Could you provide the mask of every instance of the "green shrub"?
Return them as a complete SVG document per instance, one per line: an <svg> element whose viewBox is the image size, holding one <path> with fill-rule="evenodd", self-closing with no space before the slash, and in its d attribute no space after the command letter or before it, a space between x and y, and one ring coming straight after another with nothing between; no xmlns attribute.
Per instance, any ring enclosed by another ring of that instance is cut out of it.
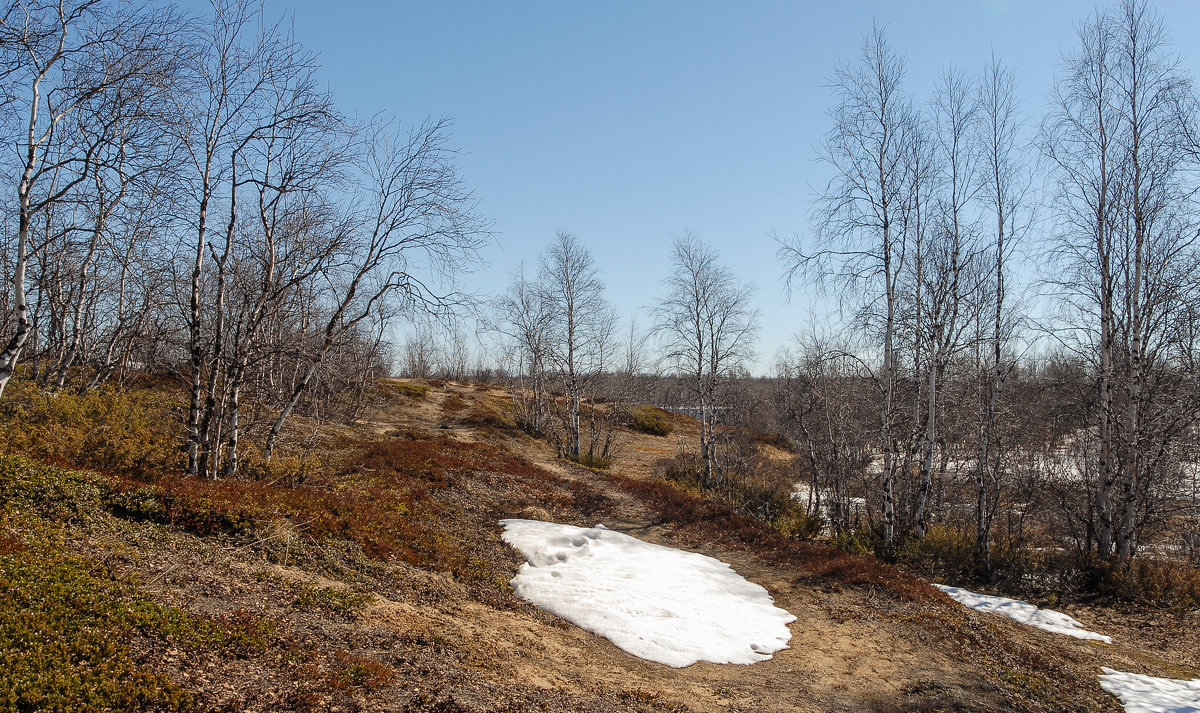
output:
<svg viewBox="0 0 1200 713"><path fill-rule="evenodd" d="M677 484L686 490L714 500L735 512L768 524L783 536L799 539L811 539L822 532L824 522L819 516L808 514L803 506L792 497L791 479L771 467L758 467L748 472L729 471L714 476L714 482L704 484L701 466L694 457L679 456L659 463L658 470L663 479Z"/></svg>
<svg viewBox="0 0 1200 713"><path fill-rule="evenodd" d="M190 696L164 676L136 666L124 641L133 632L157 634L167 631L196 631L192 621L181 613L141 600L122 597L115 583L92 575L84 562L61 552L24 552L0 556L0 710L192 710L195 706Z"/></svg>
<svg viewBox="0 0 1200 713"><path fill-rule="evenodd" d="M591 469L600 470L606 470L610 468L612 464L612 459L600 456L595 456L582 452L578 458L570 458L572 461Z"/></svg>
<svg viewBox="0 0 1200 713"><path fill-rule="evenodd" d="M327 587L321 587L313 585L293 585L297 593L293 603L297 606L320 608L338 612L344 614L353 614L361 609L371 600L370 596L347 589Z"/></svg>
<svg viewBox="0 0 1200 713"><path fill-rule="evenodd" d="M117 577L102 564L70 553L62 543L78 534L74 524L91 520L100 508L121 501L127 508L155 514L156 500L144 490L122 493L114 488L114 479L66 469L18 456L0 456L0 627L0 711L152 710L185 711L197 708L194 698L165 676L137 663L129 650L132 640L173 641L184 647L241 656L260 653L273 645L274 623L243 610L217 619L202 618L155 602L137 592L129 580Z"/></svg>
<svg viewBox="0 0 1200 713"><path fill-rule="evenodd" d="M856 556L867 556L872 554L874 548L872 538L869 532L861 530L843 530L834 533L830 540L831 544L839 549Z"/></svg>
<svg viewBox="0 0 1200 713"><path fill-rule="evenodd" d="M701 468L694 458L686 457L677 457L658 464L659 475L666 480L682 485L689 489L699 490L701 485Z"/></svg>
<svg viewBox="0 0 1200 713"><path fill-rule="evenodd" d="M800 539L812 539L822 532L824 523L821 517L807 513L803 507L793 501L790 506L777 516L771 524L784 536Z"/></svg>
<svg viewBox="0 0 1200 713"><path fill-rule="evenodd" d="M976 551L975 534L944 524L934 524L929 526L924 539L910 538L897 549L896 558L907 566L933 578L958 580L972 577L976 568L975 559Z"/></svg>
<svg viewBox="0 0 1200 713"><path fill-rule="evenodd" d="M45 517L66 521L82 519L97 507L111 487L111 481L90 473L64 469L20 456L0 455L0 504L27 508Z"/></svg>
<svg viewBox="0 0 1200 713"><path fill-rule="evenodd" d="M664 437L669 435L674 431L670 413L660 408L644 405L634 406L631 412L630 427L634 430L651 435Z"/></svg>

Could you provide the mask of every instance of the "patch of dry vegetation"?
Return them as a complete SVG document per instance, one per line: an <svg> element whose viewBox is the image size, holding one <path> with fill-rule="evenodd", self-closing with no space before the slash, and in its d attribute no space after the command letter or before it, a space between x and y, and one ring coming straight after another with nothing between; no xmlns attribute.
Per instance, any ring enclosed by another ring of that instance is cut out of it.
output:
<svg viewBox="0 0 1200 713"><path fill-rule="evenodd" d="M649 435L665 437L670 435L674 430L671 413L657 407L645 405L637 405L630 410L630 427L635 431Z"/></svg>

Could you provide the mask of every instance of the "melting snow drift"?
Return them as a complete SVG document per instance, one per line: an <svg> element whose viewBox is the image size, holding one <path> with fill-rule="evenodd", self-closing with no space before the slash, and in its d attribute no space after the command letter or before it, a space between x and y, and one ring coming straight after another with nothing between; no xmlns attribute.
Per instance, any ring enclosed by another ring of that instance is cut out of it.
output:
<svg viewBox="0 0 1200 713"><path fill-rule="evenodd" d="M1053 610L1041 609L1025 601L981 594L958 588L939 584L933 584L939 589L957 601L972 609L999 614L1019 622L1051 632L1088 640L1095 640L1111 644L1111 638L1105 635L1081 629L1081 623L1066 614Z"/></svg>
<svg viewBox="0 0 1200 713"><path fill-rule="evenodd" d="M530 520L510 519L500 521L506 530L502 538L528 559L511 582L516 594L547 611L606 638L632 655L680 668L702 660L720 663L750 664L771 658L772 653L785 648L791 634L786 625L796 617L777 607L766 590L738 575L728 564L710 557L648 543L603 527L587 528Z"/></svg>
<svg viewBox="0 0 1200 713"><path fill-rule="evenodd" d="M1200 678L1188 681L1153 677L1144 675L1116 671L1107 667L1102 667L1104 674L1100 678L1101 686L1120 699L1128 713L1195 713L1200 710Z"/></svg>

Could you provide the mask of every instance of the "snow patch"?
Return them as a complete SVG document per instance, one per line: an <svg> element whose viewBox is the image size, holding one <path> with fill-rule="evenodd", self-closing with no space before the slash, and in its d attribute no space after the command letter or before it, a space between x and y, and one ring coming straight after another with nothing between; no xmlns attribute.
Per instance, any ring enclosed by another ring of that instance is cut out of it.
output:
<svg viewBox="0 0 1200 713"><path fill-rule="evenodd" d="M933 584L939 589L957 601L972 609L999 614L1024 624L1048 631L1087 640L1095 640L1111 644L1111 637L1082 629L1081 623L1066 614L1057 611L1039 608L1025 601L981 594L958 588L939 584Z"/></svg>
<svg viewBox="0 0 1200 713"><path fill-rule="evenodd" d="M529 561L521 566L511 583L518 596L593 633L601 635L632 655L680 668L702 660L718 663L749 664L769 659L773 653L784 648L792 635L787 626L796 617L774 605L771 595L762 587L746 580L725 563L707 556L648 543L603 527L585 528L532 520L509 519L500 521L505 529L503 538Z"/></svg>
<svg viewBox="0 0 1200 713"><path fill-rule="evenodd" d="M1200 713L1200 679L1184 680L1168 679L1117 671L1107 667L1101 667L1105 675L1100 676L1100 683L1105 690L1119 698L1128 713Z"/></svg>

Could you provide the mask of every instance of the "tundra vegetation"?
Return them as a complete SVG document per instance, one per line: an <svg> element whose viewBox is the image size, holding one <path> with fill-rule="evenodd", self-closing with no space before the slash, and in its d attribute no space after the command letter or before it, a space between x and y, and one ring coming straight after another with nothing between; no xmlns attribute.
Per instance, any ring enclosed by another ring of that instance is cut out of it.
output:
<svg viewBox="0 0 1200 713"><path fill-rule="evenodd" d="M1045 117L1022 113L1012 72L998 57L976 71L950 70L921 98L906 87L903 55L877 26L829 81L836 101L817 151L833 177L813 205L811 229L777 240L788 286L823 286L847 305L839 329L803 331L766 374L751 375L759 326L754 291L700 235L677 235L645 329L614 311L587 239L562 230L489 302L477 299L468 282L492 230L457 168L445 117L406 127L386 117L352 120L321 87L316 57L255 3L220 0L196 18L169 6L100 0L13 0L0 8L0 130L12 151L0 152L0 179L15 189L0 207L0 509L0 657L7 709L210 709L223 703L182 680L165 652L251 659L284 687L282 707L303 711L396 685L396 675L455 677L432 658L454 648L433 634L385 641L409 658L389 662L287 633L306 629L238 607L197 612L162 594L175 566L153 559L192 536L207 559L245 553L276 568L226 576L247 591L285 593L288 610L353 619L374 602L417 588L422 606L444 594L443 578L480 604L546 622L512 597L506 581L518 563L493 532L498 517L617 514L617 499L633 498L661 524L732 549L760 548L803 581L881 591L895 607L931 606L927 622L992 668L1021 704L1077 694L1045 662L944 610L914 574L1032 596L1195 608L1200 588L1200 104L1151 5L1127 0L1085 19L1059 69ZM633 478L612 468L635 437L659 478ZM566 477L513 453L538 439L551 445ZM458 710L440 698L406 690L408 710ZM631 710L672 709L642 691L622 692ZM436 421L435 432L379 416L386 408ZM545 704L539 693L512 689L513 710ZM338 578L337 585L294 577L290 564ZM486 324L478 340L465 329L466 315ZM399 326L413 328L407 343L393 344Z"/></svg>

